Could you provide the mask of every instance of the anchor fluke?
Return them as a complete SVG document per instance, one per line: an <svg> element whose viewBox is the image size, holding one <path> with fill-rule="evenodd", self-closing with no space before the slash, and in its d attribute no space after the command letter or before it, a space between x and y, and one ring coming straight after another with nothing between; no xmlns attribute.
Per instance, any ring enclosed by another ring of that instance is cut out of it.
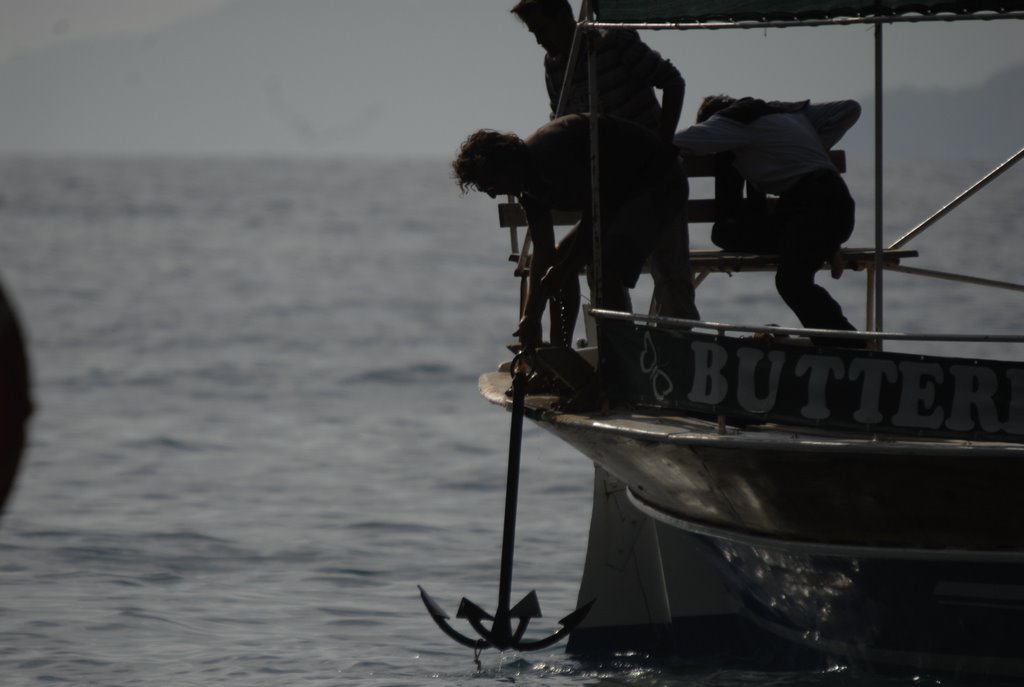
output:
<svg viewBox="0 0 1024 687"><path fill-rule="evenodd" d="M491 645L500 650L511 648L516 649L520 648L521 641L532 618L541 616L539 602L535 591L531 591L512 608L508 609L507 603L499 605L498 611L492 616L467 598L463 598L456 615L467 620L477 633ZM484 620L493 621L490 630L484 624ZM512 629L512 619L517 619L515 630Z"/></svg>
<svg viewBox="0 0 1024 687"><path fill-rule="evenodd" d="M450 626L448 622L449 616L441 607L419 584L418 587L422 600L432 618L441 630L447 635L458 643L473 649L479 651L489 646L488 642L482 639L474 639L466 636L460 633Z"/></svg>
<svg viewBox="0 0 1024 687"><path fill-rule="evenodd" d="M480 607L468 599L464 597L461 601L458 609L456 613L456 617L470 620L471 622L474 620L478 621L486 620L493 621L494 617L486 612Z"/></svg>
<svg viewBox="0 0 1024 687"><path fill-rule="evenodd" d="M522 599L509 611L509 615L514 618L527 619L538 617L542 617L542 615L536 591L531 591Z"/></svg>
<svg viewBox="0 0 1024 687"><path fill-rule="evenodd" d="M542 649L557 643L579 625L589 612L595 600L591 601L580 607L559 621L560 629L548 637L538 640L530 642L518 642L516 648L521 651L529 651Z"/></svg>
<svg viewBox="0 0 1024 687"><path fill-rule="evenodd" d="M560 620L558 621L561 626L570 628L571 629L579 625L589 612L591 608L597 599L593 599Z"/></svg>
<svg viewBox="0 0 1024 687"><path fill-rule="evenodd" d="M424 590L422 586L418 585L417 586L420 592L421 598L426 606L430 615L433 617L439 618L447 620L449 616L447 614L435 600Z"/></svg>

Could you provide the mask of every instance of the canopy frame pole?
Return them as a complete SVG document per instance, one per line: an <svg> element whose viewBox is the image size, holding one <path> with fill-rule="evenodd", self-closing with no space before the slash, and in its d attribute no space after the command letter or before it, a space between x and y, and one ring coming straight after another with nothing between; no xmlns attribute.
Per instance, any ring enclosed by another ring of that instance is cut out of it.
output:
<svg viewBox="0 0 1024 687"><path fill-rule="evenodd" d="M927 219L919 224L892 244L890 248L900 248L948 214L957 207L1024 157L1024 146L1016 153L992 170L978 181L940 209Z"/></svg>
<svg viewBox="0 0 1024 687"><path fill-rule="evenodd" d="M991 21L1013 19L1019 20L1024 19L1024 11L1014 11L970 14L941 13L930 15L870 16L860 17L837 17L820 19L715 21L673 21L669 20L644 22L640 21L592 21L587 23L593 28L622 28L638 30L698 30L782 28L804 26L812 27L823 26L848 26L855 25L965 21Z"/></svg>
<svg viewBox="0 0 1024 687"><path fill-rule="evenodd" d="M563 80L559 94L559 99L553 117L563 116L567 105L571 84L577 63L583 34L585 30L589 2L585 0L581 5L576 28L574 32Z"/></svg>
<svg viewBox="0 0 1024 687"><path fill-rule="evenodd" d="M996 280L936 270L906 266L896 264L886 268L891 271L943 280L976 285L992 288L1024 292L1024 284L1019 284L1002 280Z"/></svg>
<svg viewBox="0 0 1024 687"><path fill-rule="evenodd" d="M604 289L602 269L602 241L600 203L600 165L598 152L599 138L598 116L600 112L600 107L596 51L597 45L593 32L589 31L586 35L588 55L588 91L590 118L591 203L592 243L593 252L592 271L592 302L598 307L604 307ZM588 0L582 2L588 22L594 19L592 3Z"/></svg>
<svg viewBox="0 0 1024 687"><path fill-rule="evenodd" d="M883 297L883 247L884 243L883 230L883 100L883 46L882 23L876 23L874 29L874 78L875 100L874 106L875 138L874 146L875 166L875 249L874 288L874 317L869 317L872 321L871 331L880 331L884 330ZM879 350L883 341L877 340Z"/></svg>

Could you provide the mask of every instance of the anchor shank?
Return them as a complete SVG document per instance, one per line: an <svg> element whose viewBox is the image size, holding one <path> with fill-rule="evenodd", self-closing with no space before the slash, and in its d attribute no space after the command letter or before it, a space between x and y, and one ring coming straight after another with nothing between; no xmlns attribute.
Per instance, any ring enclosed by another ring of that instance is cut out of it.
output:
<svg viewBox="0 0 1024 687"><path fill-rule="evenodd" d="M511 638L512 634L510 615L511 585L517 508L521 445L523 420L525 412L525 399L527 383L527 374L521 370L516 370L513 376L512 389L513 393L505 506L498 603L494 625L495 635Z"/></svg>

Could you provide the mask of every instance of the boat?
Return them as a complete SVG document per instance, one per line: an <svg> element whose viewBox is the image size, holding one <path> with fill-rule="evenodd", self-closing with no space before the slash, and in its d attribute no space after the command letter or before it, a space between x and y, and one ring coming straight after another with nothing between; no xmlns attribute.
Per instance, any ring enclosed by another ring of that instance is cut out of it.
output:
<svg viewBox="0 0 1024 687"><path fill-rule="evenodd" d="M1021 291L1021 285L910 266L910 242L1024 157L1022 148L921 224L888 245L882 240L882 118L876 109L875 246L842 249L838 268L864 273L869 325L858 333L688 320L588 308L586 341L579 349L538 349L528 362L531 372L550 381L518 393L509 381L524 374L519 356L480 376L480 391L489 402L519 413L579 451L595 465L592 519L576 614L562 620L568 652L713 657L724 665L790 670L813 667L1010 680L1024 679L1024 451L1024 362L891 351L892 345L942 341L946 346L1020 343L1021 335L905 333L884 330L883 274L892 271ZM882 28L892 23L1024 19L1024 1L882 1L584 0L570 60L585 48L587 33L600 28L719 30L863 24L874 27L876 107L881 108ZM698 282L710 274L774 269L772 257L696 250L692 257ZM528 267L528 242L518 242L524 221L512 197L500 207L501 224L511 229L518 276ZM712 199L690 199L690 221L708 221ZM477 627L493 618L465 600L459 614ZM830 337L866 340L865 349L823 346ZM508 625L508 558L503 564L504 623ZM691 177L711 174L697 158L686 165ZM440 625L448 618L424 591L424 600ZM534 599L514 613L513 618L539 614ZM519 648L514 641L490 642L499 648Z"/></svg>

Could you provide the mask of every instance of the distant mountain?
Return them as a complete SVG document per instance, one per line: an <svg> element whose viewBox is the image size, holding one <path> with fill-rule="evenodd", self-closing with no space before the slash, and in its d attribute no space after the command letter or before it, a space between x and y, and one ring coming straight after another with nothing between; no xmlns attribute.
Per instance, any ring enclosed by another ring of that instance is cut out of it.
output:
<svg viewBox="0 0 1024 687"><path fill-rule="evenodd" d="M1024 62L1000 72L978 87L954 90L929 90L903 89L884 93L883 142L886 156L925 159L973 158L996 162L1008 157L1024 145ZM841 147L863 154L874 150L874 99L873 94L861 99L863 113L859 123L843 140Z"/></svg>
<svg viewBox="0 0 1024 687"><path fill-rule="evenodd" d="M548 104L543 86L542 52L508 9L513 0L248 0L225 4L220 10L149 33L125 35L51 46L0 63L0 153L87 154L450 156L468 133L482 127L527 133L547 120ZM996 157L1021 144L1024 115L1024 63L1000 73L978 88L952 91L899 90L886 94L886 150L902 156ZM684 122L691 121L696 108L694 83L715 76L715 61L695 62L682 51L674 58L692 83ZM872 150L872 103L867 96L864 116L842 145L857 152ZM750 59L757 45L745 40L727 54L739 65ZM694 43L691 39L670 44L677 50ZM826 78L837 78L831 70L817 69ZM752 92L750 85L735 84L738 91Z"/></svg>

